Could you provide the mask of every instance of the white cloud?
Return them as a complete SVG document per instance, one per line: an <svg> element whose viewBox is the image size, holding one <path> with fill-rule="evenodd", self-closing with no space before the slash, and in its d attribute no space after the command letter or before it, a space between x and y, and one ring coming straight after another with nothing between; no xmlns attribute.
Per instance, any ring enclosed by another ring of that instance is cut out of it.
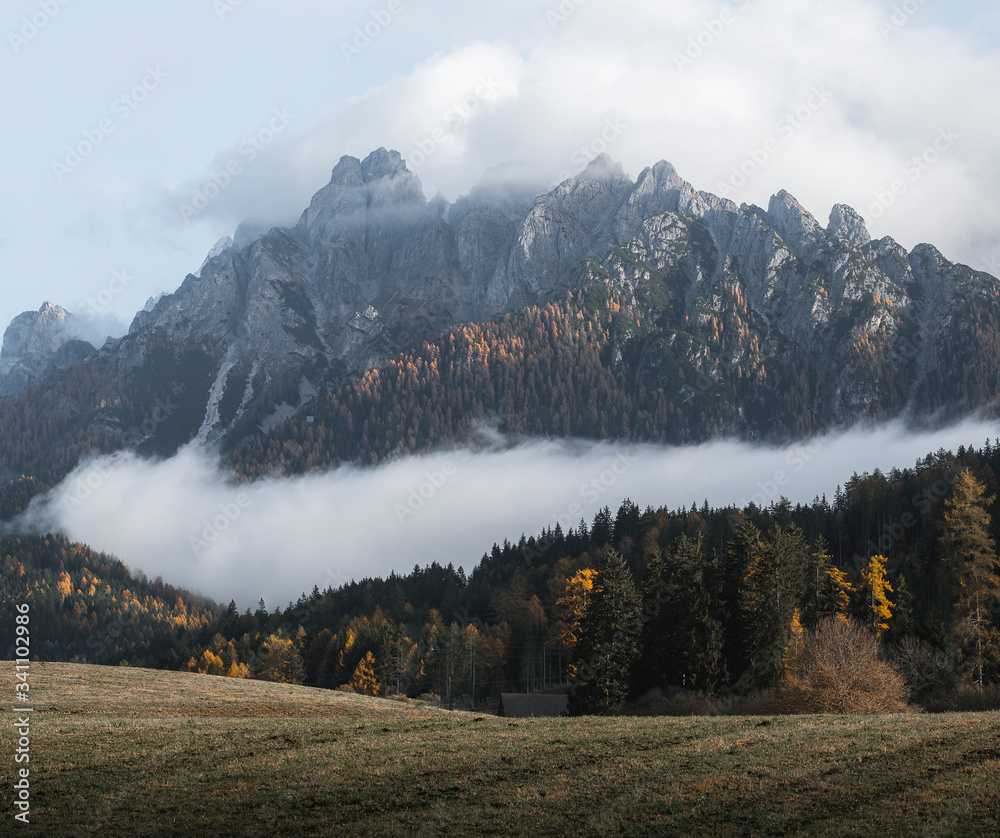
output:
<svg viewBox="0 0 1000 838"><path fill-rule="evenodd" d="M0 213L0 276L6 277L0 308L0 324L49 298L63 304L101 289L110 271L124 265L141 277L132 294L120 296L114 314L127 322L146 296L177 287L213 243L246 216L287 223L296 219L343 153L361 156L382 145L408 155L433 133L456 94L464 94L484 70L507 84L503 94L453 130L418 170L428 194L462 195L493 166L514 162L548 183L559 173L581 169L571 158L595 140L608 117L629 125L607 150L633 174L664 157L699 189L714 190L721 176L774 131L775 122L816 83L833 89L836 101L787 143L737 197L760 205L785 187L822 219L836 201L867 210L878 190L944 126L960 131L963 141L871 228L908 246L931 240L949 257L977 264L1000 257L994 220L1000 215L1000 168L994 154L999 117L989 93L1000 83L1000 52L993 5L970 0L925 4L884 37L879 28L893 13L893 0L737 0L513 1L472 6L449 0L431 6L403 0L403 11L357 56L346 62L340 45L386 4L354 5L314 0L253 0L219 20L209 3L181 4L168 10L109 0L99 6L71 7L18 54L3 57L21 82L0 92L4 104L14 116L0 168L10 196L6 213ZM183 225L174 198L199 185L276 106L296 113L296 122L197 221ZM161 64L171 77L71 177L57 184L50 164L99 120L148 63ZM680 73L674 55L685 51L690 38L704 41L703 55ZM121 48L84 62L84 53L110 31ZM20 0L8 9L11 25L37 6L34 0ZM576 7L553 27L546 13ZM724 11L733 19L718 31Z"/></svg>
<svg viewBox="0 0 1000 838"><path fill-rule="evenodd" d="M575 441L529 443L509 450L473 453L461 450L399 460L371 469L341 468L322 475L265 481L248 487L228 484L208 456L190 447L169 461L153 462L123 454L83 464L46 498L34 504L26 520L38 528L58 530L97 549L114 553L132 568L227 602L233 596L241 608L254 605L261 596L273 609L312 589L396 571L404 573L433 561L471 569L495 542L535 533L559 521L565 530L608 505L614 511L627 496L641 507L686 508L707 499L712 506L767 504L784 496L804 504L825 493L828 497L855 472L911 467L917 459L942 447L977 446L997 434L997 423L968 423L941 431L914 434L895 424L804 441L788 448L763 448L727 441L683 448L635 447Z"/></svg>

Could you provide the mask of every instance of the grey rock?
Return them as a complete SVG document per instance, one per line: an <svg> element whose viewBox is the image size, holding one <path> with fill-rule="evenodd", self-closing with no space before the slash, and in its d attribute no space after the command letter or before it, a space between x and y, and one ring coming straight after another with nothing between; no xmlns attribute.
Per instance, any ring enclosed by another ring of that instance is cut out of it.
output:
<svg viewBox="0 0 1000 838"><path fill-rule="evenodd" d="M96 339L96 334L81 320L53 303L45 302L37 312L26 312L14 318L5 331L0 356L0 398L17 395L32 384L59 370L65 369L77 361L97 353L90 341Z"/></svg>

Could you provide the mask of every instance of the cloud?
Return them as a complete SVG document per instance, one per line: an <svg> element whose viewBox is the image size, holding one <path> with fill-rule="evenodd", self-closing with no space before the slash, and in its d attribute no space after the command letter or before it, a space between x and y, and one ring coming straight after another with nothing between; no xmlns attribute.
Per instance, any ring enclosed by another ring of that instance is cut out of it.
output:
<svg viewBox="0 0 1000 838"><path fill-rule="evenodd" d="M997 434L997 424L970 422L944 430L913 434L896 424L811 439L786 448L768 448L727 441L677 448L574 441L526 443L506 450L443 452L391 462L376 468L340 468L320 475L264 481L250 486L231 486L206 453L190 447L167 461L148 461L126 453L85 463L10 529L54 530L121 558L130 567L227 602L234 597L242 610L262 598L273 609L312 589L396 571L404 573L433 561L471 569L492 546L560 523L564 530L608 506L614 511L627 496L640 506L678 508L708 500L711 506L767 504L784 496L805 504L824 494L829 497L856 472L911 467L918 458L942 448L976 445Z"/></svg>
<svg viewBox="0 0 1000 838"><path fill-rule="evenodd" d="M489 42L456 20L447 24L451 44L330 107L323 117L300 124L239 184L235 184L205 213L225 215L234 225L244 215L285 219L303 209L342 153L362 157L379 145L397 149L419 175L429 197L441 190L450 201L469 191L488 169L506 166L549 185L580 171L597 152L606 150L634 176L660 159L669 159L697 189L718 193L732 171L776 137L780 145L731 197L765 206L770 195L785 187L824 222L833 203L850 203L866 217L876 237L890 234L908 247L930 240L951 258L977 265L1000 248L990 220L1000 212L1000 171L992 149L998 126L995 110L984 106L982 91L1000 85L1000 59L992 46L973 47L976 20L944 19L928 6L909 14L872 0L847 0L837 4L783 0L735 0L709 3L683 0L671 4L631 2L626 13L609 3L516 3L518 27L498 26ZM428 17L407 9L350 60L349 70L363 76L385 62L389 38L427 38ZM949 128L961 141L913 178L906 166ZM829 102L804 121L788 120L818 86L830 92ZM887 207L877 199L898 180L907 188ZM625 127L607 140L607 121Z"/></svg>

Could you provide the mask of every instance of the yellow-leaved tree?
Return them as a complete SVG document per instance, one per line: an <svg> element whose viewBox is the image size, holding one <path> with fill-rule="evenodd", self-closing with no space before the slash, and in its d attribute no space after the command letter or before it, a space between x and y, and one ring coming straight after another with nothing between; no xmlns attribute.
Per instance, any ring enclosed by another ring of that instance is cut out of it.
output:
<svg viewBox="0 0 1000 838"><path fill-rule="evenodd" d="M593 589L596 573L595 569L585 568L566 579L564 593L556 602L557 618L556 640L559 645L560 654L565 655L565 660L573 661L573 651L579 639L581 622L586 611ZM571 676L575 674L575 666L571 661L567 666L567 673Z"/></svg>
<svg viewBox="0 0 1000 838"><path fill-rule="evenodd" d="M356 693L372 696L378 695L380 689L375 673L375 660L372 652L368 651L365 656L358 662L348 686Z"/></svg>
<svg viewBox="0 0 1000 838"><path fill-rule="evenodd" d="M801 650L804 639L804 631L799 610L796 608L793 613L790 629L790 638L785 650L782 661L784 673L788 673L794 671L796 665L796 661Z"/></svg>
<svg viewBox="0 0 1000 838"><path fill-rule="evenodd" d="M885 568L886 558L880 555L873 555L870 560L862 575L863 583L863 604L867 617L874 631L879 637L888 627L888 620L892 617L894 605L888 598L887 594L892 593L893 589L888 581Z"/></svg>
<svg viewBox="0 0 1000 838"><path fill-rule="evenodd" d="M292 638L288 637L280 628L276 633L269 635L264 643L261 655L261 668L256 677L261 680L297 684L301 683L305 672L302 657Z"/></svg>

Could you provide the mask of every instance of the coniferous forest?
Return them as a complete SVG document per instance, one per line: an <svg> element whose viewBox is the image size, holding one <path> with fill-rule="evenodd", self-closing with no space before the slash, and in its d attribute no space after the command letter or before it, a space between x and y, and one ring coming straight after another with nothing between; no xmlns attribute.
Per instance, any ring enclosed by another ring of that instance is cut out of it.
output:
<svg viewBox="0 0 1000 838"><path fill-rule="evenodd" d="M612 712L659 691L725 701L753 696L778 684L817 629L838 622L858 627L879 642L880 653L905 680L906 699L929 706L964 687L987 687L1000 681L1000 591L996 547L1000 540L1000 442L929 455L908 469L852 475L831 497L794 505L783 499L766 508L712 508L706 500L687 509L641 508L629 499L564 532L559 526L495 546L477 561L442 553L441 561L402 573L304 593L297 602L240 611L131 572L121 562L56 536L1 539L3 617L26 594L32 609L36 653L40 659L183 669L223 676L258 678L387 695L432 696L453 706L487 705L502 692L569 689L574 712Z"/></svg>

